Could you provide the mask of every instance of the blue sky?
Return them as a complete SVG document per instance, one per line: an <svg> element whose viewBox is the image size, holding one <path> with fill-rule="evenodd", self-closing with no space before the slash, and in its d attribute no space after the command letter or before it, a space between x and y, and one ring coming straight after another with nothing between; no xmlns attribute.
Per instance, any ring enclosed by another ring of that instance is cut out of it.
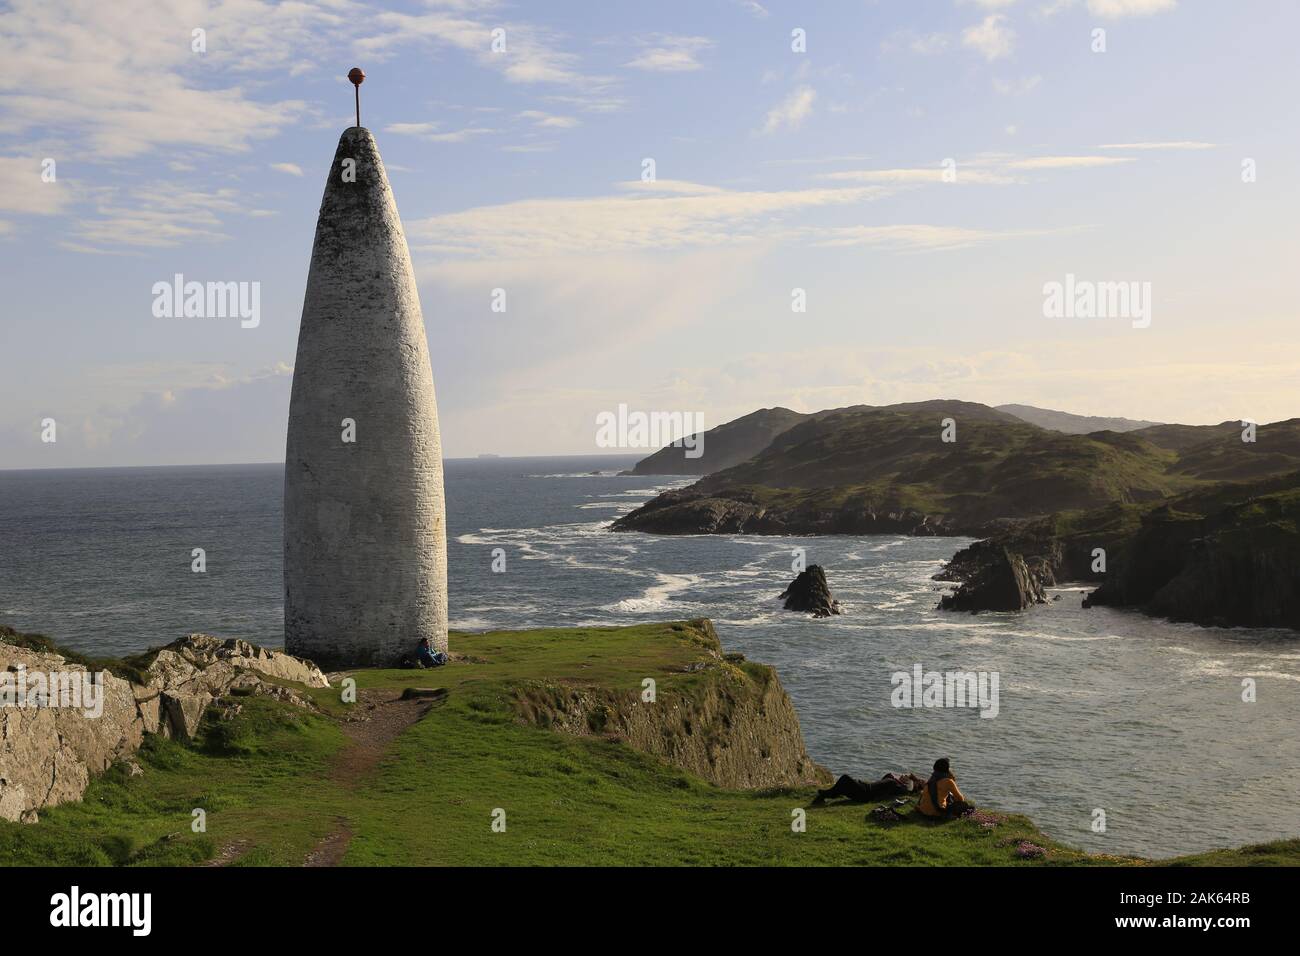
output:
<svg viewBox="0 0 1300 956"><path fill-rule="evenodd" d="M804 4L726 0L650 3L338 2L21 0L0 5L4 145L0 149L0 376L0 467L281 461L292 363L317 207L339 133L353 122L349 67L363 66L362 117L385 157L419 279L447 455L595 452L596 414L618 408L702 413L708 425L777 403L801 410L945 397L1163 420L1285 419L1300 413L1296 222L1300 222L1296 37L1300 10L1283 0L933 0ZM178 272L190 280L260 282L262 320L154 318L151 287ZM1152 321L1044 318L1043 285L1065 278L1151 283ZM42 419L58 421L58 442L40 442ZM792 289L805 290L807 312L791 312ZM506 289L507 312L490 309L495 288ZM56 161L56 181L42 182L42 160ZM641 182L644 159L655 160L655 182ZM205 30L206 52L192 51L193 30ZM504 30L505 52L493 52L493 29Z"/></svg>

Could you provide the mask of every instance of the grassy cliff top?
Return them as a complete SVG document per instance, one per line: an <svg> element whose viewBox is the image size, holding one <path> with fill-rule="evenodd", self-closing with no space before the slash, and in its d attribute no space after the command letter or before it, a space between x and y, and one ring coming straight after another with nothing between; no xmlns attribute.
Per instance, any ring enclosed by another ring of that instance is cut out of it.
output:
<svg viewBox="0 0 1300 956"><path fill-rule="evenodd" d="M358 670L358 703L343 704L338 686L311 691L321 711L316 714L266 697L238 698L239 712L226 720L211 711L195 746L151 737L136 759L144 773L135 776L121 763L92 783L82 802L42 810L39 825L0 823L0 864L169 865L215 861L227 865L301 865L306 861L367 865L1140 865L1139 860L1089 856L1049 840L1024 817L994 814L992 828L970 820L877 822L866 804L807 809L807 832L792 832L792 811L809 807L814 787L753 791L725 790L598 732L581 736L545 729L527 717L529 689L603 687L616 694L639 693L647 676L656 679L660 701L681 701L710 691L739 701L775 679L770 668L721 654L708 622L455 635L451 647L464 658L435 671ZM357 723L358 712L387 706L409 687L446 689L446 699L384 741L380 719ZM1300 863L1300 840L1189 858L1197 863ZM1047 849L1046 857L1022 860L1015 851L1022 840ZM206 832L192 832L192 810L206 810ZM505 810L506 832L492 830L493 811Z"/></svg>

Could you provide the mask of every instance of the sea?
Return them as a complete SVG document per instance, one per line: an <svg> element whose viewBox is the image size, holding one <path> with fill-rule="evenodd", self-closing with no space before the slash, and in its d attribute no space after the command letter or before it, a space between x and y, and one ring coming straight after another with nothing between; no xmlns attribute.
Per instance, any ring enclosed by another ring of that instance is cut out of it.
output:
<svg viewBox="0 0 1300 956"><path fill-rule="evenodd" d="M690 478L621 476L638 456L447 460L446 471L451 627L463 631L635 623L711 617L726 649L774 666L796 706L810 755L831 771L872 779L890 770L926 774L936 757L948 756L964 794L975 803L1028 815L1053 838L1089 851L1160 858L1300 835L1300 632L1206 628L1109 608L1082 609L1080 588L1053 588L1050 602L1019 614L968 614L937 611L941 585L931 578L968 539L900 537L659 536L610 532L609 523L666 488L688 485ZM282 464L226 466L0 471L0 623L45 634L85 654L114 655L147 649L196 631L282 644ZM981 673L990 703L996 677L997 707L911 706L901 696L902 674L912 683L918 665L922 674ZM793 577L801 554L805 563L822 565L844 613L822 620L783 610L777 597ZM202 549L206 571L194 573L195 549Z"/></svg>

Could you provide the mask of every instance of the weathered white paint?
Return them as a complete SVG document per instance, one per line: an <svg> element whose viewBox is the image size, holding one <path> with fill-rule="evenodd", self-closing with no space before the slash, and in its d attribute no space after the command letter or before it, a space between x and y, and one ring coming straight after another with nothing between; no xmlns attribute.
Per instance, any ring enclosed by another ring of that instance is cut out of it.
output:
<svg viewBox="0 0 1300 956"><path fill-rule="evenodd" d="M420 637L427 637L436 649L447 649L446 539L441 448L433 382L422 315L408 248L382 161L369 130L353 127L343 133L327 181L319 216L300 327L288 427L284 504L285 650L328 669L356 665L386 665L413 654ZM355 419L355 443L343 442L344 418ZM355 160L355 182L344 181L346 159Z"/></svg>

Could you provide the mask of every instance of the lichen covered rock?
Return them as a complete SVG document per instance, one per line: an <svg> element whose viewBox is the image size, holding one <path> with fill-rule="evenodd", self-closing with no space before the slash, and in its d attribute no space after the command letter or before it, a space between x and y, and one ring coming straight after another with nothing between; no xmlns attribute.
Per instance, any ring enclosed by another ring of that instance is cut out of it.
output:
<svg viewBox="0 0 1300 956"><path fill-rule="evenodd" d="M9 693L0 708L0 819L35 823L38 809L81 798L92 777L137 751L146 732L187 740L194 737L211 702L239 687L243 692L269 694L304 705L308 702L282 681L310 687L329 686L324 675L311 663L240 640L192 634L157 651L143 675L144 683L134 683L105 670L94 673L56 653L35 650L0 640L0 672L6 672ZM84 680L91 679L101 700L92 704L87 696L60 698L57 691L40 692L51 674L85 687ZM27 688L20 703L16 698L19 671L25 672ZM84 706L62 706L75 700Z"/></svg>

